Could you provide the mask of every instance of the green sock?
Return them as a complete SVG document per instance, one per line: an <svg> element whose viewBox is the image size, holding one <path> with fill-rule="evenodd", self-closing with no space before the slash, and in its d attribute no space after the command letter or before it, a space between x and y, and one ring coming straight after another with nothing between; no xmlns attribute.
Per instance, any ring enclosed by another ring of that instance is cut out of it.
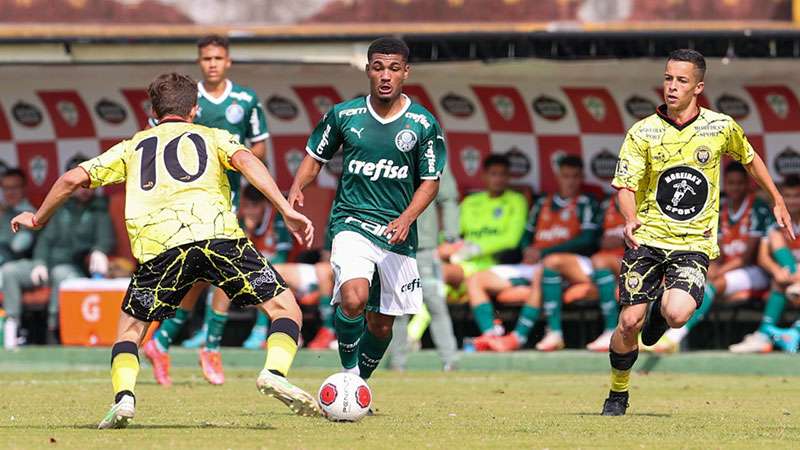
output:
<svg viewBox="0 0 800 450"><path fill-rule="evenodd" d="M321 324L324 328L334 329L334 320L333 307L330 302L331 302L331 296L325 295L320 295L319 300L318 308L320 316Z"/></svg>
<svg viewBox="0 0 800 450"><path fill-rule="evenodd" d="M796 273L797 269L796 262L794 257L791 251L786 247L782 247L777 249L773 253L773 257L777 263L783 267L787 268L792 274Z"/></svg>
<svg viewBox="0 0 800 450"><path fill-rule="evenodd" d="M786 303L786 298L784 294L776 290L772 290L769 295L765 308L761 324L759 331L765 334L767 334L765 330L770 325L777 325L780 319Z"/></svg>
<svg viewBox="0 0 800 450"><path fill-rule="evenodd" d="M363 314L355 318L350 318L345 316L341 308L337 307L334 314L334 327L338 340L338 350L342 366L346 369L352 369L357 365L359 360L358 353L359 342L364 334L365 328L365 320Z"/></svg>
<svg viewBox="0 0 800 450"><path fill-rule="evenodd" d="M269 323L269 319L267 315L260 311L257 311L257 318L252 332L262 332L265 336L268 329Z"/></svg>
<svg viewBox="0 0 800 450"><path fill-rule="evenodd" d="M364 380L368 379L376 368L377 368L391 341L391 333L387 339L381 339L374 335L366 328L358 347L358 360L359 374Z"/></svg>
<svg viewBox="0 0 800 450"><path fill-rule="evenodd" d="M614 330L617 324L619 311L616 296L616 281L613 272L607 269L599 269L594 272L593 279L598 289L599 295L600 306L604 319L604 330Z"/></svg>
<svg viewBox="0 0 800 450"><path fill-rule="evenodd" d="M227 313L221 313L212 310L211 316L207 324L208 328L208 333L207 335L205 349L211 351L218 351L219 349L225 325L227 321L228 317Z"/></svg>
<svg viewBox="0 0 800 450"><path fill-rule="evenodd" d="M167 351L171 345L180 333L189 316L190 312L179 307L176 312L175 316L162 322L155 334L155 339L158 346L162 351Z"/></svg>
<svg viewBox="0 0 800 450"><path fill-rule="evenodd" d="M710 309L716 295L716 290L712 284L708 283L705 288L704 297L700 306L692 315L685 325L684 325L688 333L694 326L702 320Z"/></svg>
<svg viewBox="0 0 800 450"><path fill-rule="evenodd" d="M525 304L521 309L514 332L522 345L527 342L528 337L536 322L540 313L540 308L535 307Z"/></svg>
<svg viewBox="0 0 800 450"><path fill-rule="evenodd" d="M561 307L562 279L559 273L545 268L542 275L542 298L544 307L547 317L547 321L550 331L559 332L562 330L561 317Z"/></svg>
<svg viewBox="0 0 800 450"><path fill-rule="evenodd" d="M482 335L494 327L494 312L492 304L489 302L481 303L473 307L472 311L474 319Z"/></svg>

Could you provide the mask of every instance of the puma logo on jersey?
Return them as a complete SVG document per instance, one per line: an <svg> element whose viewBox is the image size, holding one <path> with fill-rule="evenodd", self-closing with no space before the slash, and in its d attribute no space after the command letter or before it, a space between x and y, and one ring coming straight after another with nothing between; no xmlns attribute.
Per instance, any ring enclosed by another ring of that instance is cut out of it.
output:
<svg viewBox="0 0 800 450"><path fill-rule="evenodd" d="M367 177L372 181L376 181L380 178L393 179L404 179L408 178L409 166L403 166L395 165L393 160L381 159L376 163L355 160L351 160L348 164L348 169L350 173L363 175Z"/></svg>
<svg viewBox="0 0 800 450"><path fill-rule="evenodd" d="M353 127L351 127L349 131L350 131L358 136L359 139L361 139L361 133L363 132L364 128L356 129Z"/></svg>

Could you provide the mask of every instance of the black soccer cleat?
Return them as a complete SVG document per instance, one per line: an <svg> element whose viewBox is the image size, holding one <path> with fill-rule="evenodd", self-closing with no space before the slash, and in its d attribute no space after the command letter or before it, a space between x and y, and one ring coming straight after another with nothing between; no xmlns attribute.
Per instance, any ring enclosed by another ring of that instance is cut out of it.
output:
<svg viewBox="0 0 800 450"><path fill-rule="evenodd" d="M618 392L610 391L609 397L605 400L601 414L603 416L621 416L626 414L626 410L629 405L628 402L628 392Z"/></svg>
<svg viewBox="0 0 800 450"><path fill-rule="evenodd" d="M669 328L666 320L661 313L661 295L657 300L651 303L648 315L642 330L641 338L644 345L649 347L657 343L659 340Z"/></svg>

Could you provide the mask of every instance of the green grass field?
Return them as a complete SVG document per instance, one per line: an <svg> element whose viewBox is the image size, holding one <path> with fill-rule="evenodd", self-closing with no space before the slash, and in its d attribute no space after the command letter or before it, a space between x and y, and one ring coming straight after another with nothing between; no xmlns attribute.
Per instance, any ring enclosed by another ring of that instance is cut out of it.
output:
<svg viewBox="0 0 800 450"><path fill-rule="evenodd" d="M796 448L800 438L800 375L800 358L781 355L738 357L716 354L693 354L640 362L653 369L649 374L634 374L629 416L609 419L598 415L607 390L606 356L575 352L547 355L525 353L514 355L468 355L458 373L435 372L435 355L427 352L413 356L416 369L401 374L380 370L371 382L377 415L350 425L293 416L281 403L257 393L255 379L262 354L225 350L227 383L220 388L207 385L194 365L193 352L175 352L174 386L167 390L153 383L149 366L143 366L137 391L137 417L127 430L98 431L94 428L109 406L112 396L107 367L107 349L50 349L27 349L15 354L0 355L0 448L288 448L635 448ZM304 352L292 377L296 383L313 392L335 366L335 355ZM520 370L504 372L486 370L490 365L524 367ZM763 370L779 375L761 375Z"/></svg>

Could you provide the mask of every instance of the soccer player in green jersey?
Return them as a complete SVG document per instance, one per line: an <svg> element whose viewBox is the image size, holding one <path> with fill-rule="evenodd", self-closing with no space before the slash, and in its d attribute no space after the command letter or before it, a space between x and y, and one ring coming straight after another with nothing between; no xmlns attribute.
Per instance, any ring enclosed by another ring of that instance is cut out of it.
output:
<svg viewBox="0 0 800 450"><path fill-rule="evenodd" d="M337 104L321 119L308 140L306 157L301 164L289 194L290 204L304 204L302 191L341 147L343 155L343 168L329 222L332 239L331 263L334 273L333 303L337 304L333 323L339 342L338 348L343 369L368 379L380 362L390 342L394 316L419 313L422 302L421 280L415 257L417 246L416 219L437 195L440 175L445 165L445 141L438 122L431 113L402 93L403 85L409 74L408 48L402 40L382 37L368 46L366 71L370 86L370 95Z"/></svg>
<svg viewBox="0 0 800 450"><path fill-rule="evenodd" d="M620 210L625 219L624 237L628 248L623 257L619 284L621 312L610 346L611 388L602 410L602 415L624 415L628 406L630 371L638 356L638 335L641 330L644 345L654 345L668 329L682 327L702 302L709 260L718 257L717 232L719 221L719 183L721 158L726 155L743 164L749 173L769 194L774 204L773 212L780 227L794 240L790 215L763 162L747 140L741 127L729 116L702 108L698 104L698 97L704 90L705 59L698 51L682 49L672 52L668 58L663 80L663 95L665 103L658 107L656 112L633 125L624 140L612 185L617 188Z"/></svg>
<svg viewBox="0 0 800 450"><path fill-rule="evenodd" d="M302 322L302 314L293 295L280 276L247 238L231 208L230 187L224 174L229 170L239 170L280 212L289 231L303 244L310 246L313 240L313 227L308 218L293 210L281 193L263 163L227 131L205 127L191 122L197 110L197 86L190 77L174 73L159 75L149 86L148 93L159 123L70 170L56 181L36 213L25 212L11 220L12 230L41 228L76 189L82 186L94 188L125 182L125 221L133 254L139 263L123 300L116 341L111 350L111 374L114 397L114 404L99 425L100 429L125 428L135 413L136 399L134 391L139 370L138 348L151 322L173 316L186 293L197 281L204 280L220 287L236 305L255 305L272 319L265 365L255 382L261 392L280 400L299 415L320 415L315 398L285 379L296 353Z"/></svg>
<svg viewBox="0 0 800 450"><path fill-rule="evenodd" d="M266 120L262 105L252 89L234 83L227 78L227 72L233 63L230 57L228 38L216 35L202 37L198 42L198 63L204 79L198 83L198 111L193 122L209 127L227 130L238 142L250 141L252 154L263 161L268 135ZM202 330L190 340L197 346L204 345L199 354L201 368L205 378L209 383L218 385L225 381L219 349L230 303L222 290L215 289L211 303L207 305ZM170 359L167 352L172 342L178 337L200 295L208 287L208 283L200 282L190 290L175 316L161 324L151 341L143 349L146 357L150 360L156 380L160 384L168 386L172 384L169 374ZM232 203L234 210L238 207L241 184L241 174L229 171L227 175L232 195Z"/></svg>

